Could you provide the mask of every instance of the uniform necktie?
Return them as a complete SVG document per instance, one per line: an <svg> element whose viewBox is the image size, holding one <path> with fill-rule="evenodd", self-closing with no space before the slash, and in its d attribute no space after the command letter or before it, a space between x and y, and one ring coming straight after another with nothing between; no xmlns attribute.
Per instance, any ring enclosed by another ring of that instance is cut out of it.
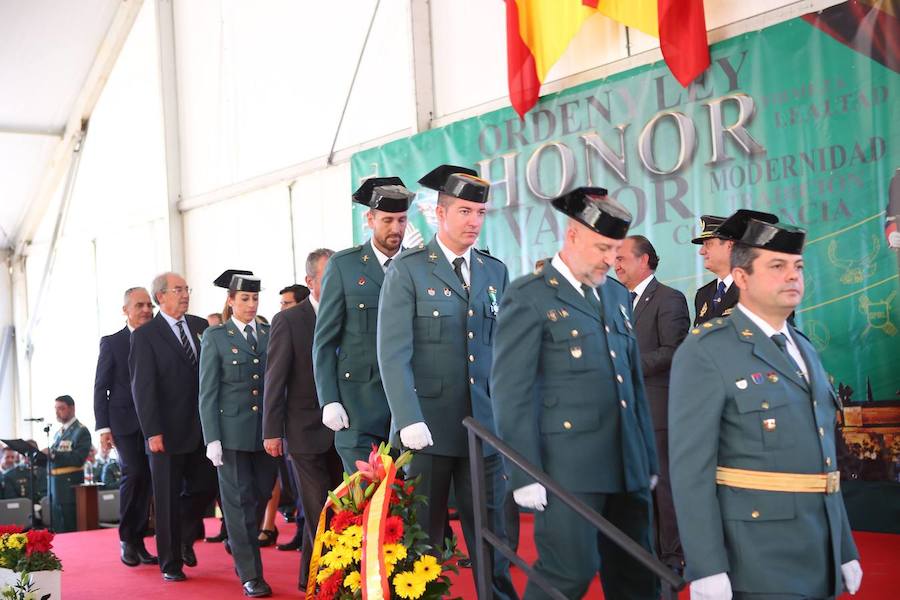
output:
<svg viewBox="0 0 900 600"><path fill-rule="evenodd" d="M393 259L392 258L388 258L384 263L383 266L383 270L386 272Z"/></svg>
<svg viewBox="0 0 900 600"><path fill-rule="evenodd" d="M632 305L633 307L634 305L634 303L638 295L637 294L635 291L631 291L630 293L630 297Z"/></svg>
<svg viewBox="0 0 900 600"><path fill-rule="evenodd" d="M453 262L453 268L454 272L458 278L465 289L469 289L462 272L462 266L466 260L462 257L456 257Z"/></svg>
<svg viewBox="0 0 900 600"><path fill-rule="evenodd" d="M795 369L800 376L805 378L802 371L792 355L789 353L787 346L787 337L782 333L776 333L770 338L786 356L790 363Z"/></svg>
<svg viewBox="0 0 900 600"><path fill-rule="evenodd" d="M713 301L714 305L718 306L723 300L725 295L726 287L724 282L720 281L717 288L716 292L713 297Z"/></svg>
<svg viewBox="0 0 900 600"><path fill-rule="evenodd" d="M257 341L253 333L253 329L251 325L247 324L244 329L246 336L247 341L250 346L252 351L256 352L257 346Z"/></svg>
<svg viewBox="0 0 900 600"><path fill-rule="evenodd" d="M193 366L197 367L197 358L191 346L183 327L184 320L180 320L176 322L177 328L178 326L180 340L184 351L189 360Z"/></svg>
<svg viewBox="0 0 900 600"><path fill-rule="evenodd" d="M602 304L595 293L594 288L582 283L581 288L588 303L598 316L602 316Z"/></svg>

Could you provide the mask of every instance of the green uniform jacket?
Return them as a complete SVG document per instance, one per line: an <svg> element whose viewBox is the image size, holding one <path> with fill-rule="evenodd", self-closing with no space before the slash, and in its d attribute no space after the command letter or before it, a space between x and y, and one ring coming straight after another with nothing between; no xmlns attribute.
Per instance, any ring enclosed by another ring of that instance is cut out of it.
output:
<svg viewBox="0 0 900 600"><path fill-rule="evenodd" d="M785 473L821 473L836 470L835 427L839 402L812 344L795 328L789 330L801 352L810 377L809 385L780 349L738 307L728 318L718 318L692 330L674 356L671 374L669 405L670 467L673 495L686 562L686 579L693 580L726 571L736 592L793 594L825 598L841 591L840 564L858 558L841 494L772 492L716 486L716 466Z"/></svg>
<svg viewBox="0 0 900 600"><path fill-rule="evenodd" d="M51 468L70 467L83 467L91 448L91 434L77 419L62 433L58 431L50 448L51 456Z"/></svg>
<svg viewBox="0 0 900 600"><path fill-rule="evenodd" d="M30 472L28 467L20 464L3 474L3 499L23 498L27 498L31 497L34 501L39 501L46 493L46 470L42 468L36 468L34 473L35 481L35 487L39 493L34 495L30 493L31 489Z"/></svg>
<svg viewBox="0 0 900 600"><path fill-rule="evenodd" d="M200 378L199 399L200 417L205 444L219 439L224 449L253 452L262 450L262 421L263 381L269 332L269 325L260 322L256 322L257 352L252 351L242 332L238 330L233 320L229 319L226 323L206 329L202 337L200 359Z"/></svg>
<svg viewBox="0 0 900 600"><path fill-rule="evenodd" d="M349 418L349 428L334 433L337 447L355 447L358 433L365 433L387 439L390 432L391 417L378 366L376 348L379 296L385 275L369 242L337 253L328 262L324 276L313 345L313 359L318 400L321 406L338 401L344 406Z"/></svg>
<svg viewBox="0 0 900 600"><path fill-rule="evenodd" d="M420 452L445 456L467 456L467 431L461 424L462 419L470 415L493 432L494 422L489 393L489 379L492 360L492 343L498 306L508 282L508 271L501 261L474 248L471 253L470 290L466 292L436 241L432 239L428 245L402 252L392 263L386 274L378 311L377 349L379 366L396 431L414 423L424 421L429 427L434 444ZM492 448L486 447L486 455L494 452Z"/></svg>
<svg viewBox="0 0 900 600"><path fill-rule="evenodd" d="M603 306L602 317L587 301L547 260L541 270L513 281L501 305L492 378L492 398L500 437L568 490L583 493L617 493L648 489L650 476L658 472L654 435L645 393L636 339L632 328L630 301L626 288L610 278L597 289ZM513 490L534 481L516 468L510 474Z"/></svg>

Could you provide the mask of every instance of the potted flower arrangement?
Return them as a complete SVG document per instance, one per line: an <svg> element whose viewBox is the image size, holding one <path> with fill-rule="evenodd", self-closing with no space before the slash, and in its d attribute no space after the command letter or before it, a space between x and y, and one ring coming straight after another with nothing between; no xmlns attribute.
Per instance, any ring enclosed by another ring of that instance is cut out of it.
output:
<svg viewBox="0 0 900 600"><path fill-rule="evenodd" d="M0 530L0 599L21 600L33 598L37 600L59 600L61 587L61 563L52 550L53 533L45 530L30 530L25 532L18 526L1 525Z"/></svg>
<svg viewBox="0 0 900 600"><path fill-rule="evenodd" d="M415 494L415 481L403 481L397 478L398 469L410 461L412 454L405 451L395 462L390 455L391 446L383 444L371 451L368 462L356 461L358 471L350 476L345 474L343 484L331 492L320 517L312 555L306 600L433 600L447 597L451 584L449 572L458 573L457 562L463 556L457 551L454 540L447 540L444 549L433 549L428 543L428 536L416 520L416 507L426 501L425 497ZM334 512L330 522L326 518L329 510Z"/></svg>

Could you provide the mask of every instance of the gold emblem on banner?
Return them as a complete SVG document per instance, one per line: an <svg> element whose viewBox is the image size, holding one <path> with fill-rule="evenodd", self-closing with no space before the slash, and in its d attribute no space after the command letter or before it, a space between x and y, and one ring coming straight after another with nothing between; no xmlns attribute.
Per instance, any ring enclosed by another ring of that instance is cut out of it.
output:
<svg viewBox="0 0 900 600"><path fill-rule="evenodd" d="M887 336L895 336L898 331L891 319L891 304L897 292L894 289L885 299L874 302L866 295L862 295L859 299L860 310L866 315L867 321L867 325L861 334L865 336L873 329L877 329L882 330Z"/></svg>
<svg viewBox="0 0 900 600"><path fill-rule="evenodd" d="M838 256L838 240L834 239L829 243L827 251L828 258L832 265L844 270L840 278L841 283L847 285L858 284L863 282L875 272L877 265L875 261L879 253L881 242L878 235L872 234L868 254L862 258L854 259L844 258Z"/></svg>

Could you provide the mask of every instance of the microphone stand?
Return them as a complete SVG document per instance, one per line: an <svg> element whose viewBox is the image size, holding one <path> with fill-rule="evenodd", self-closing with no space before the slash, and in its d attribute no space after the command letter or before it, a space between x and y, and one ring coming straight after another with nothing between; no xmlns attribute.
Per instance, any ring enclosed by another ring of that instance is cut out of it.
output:
<svg viewBox="0 0 900 600"><path fill-rule="evenodd" d="M48 531L53 532L53 519L52 515L53 507L52 465L50 435L51 424L47 424L42 428L47 437L48 460L47 469L47 481L48 503L48 515L42 515L42 519L45 524Z"/></svg>

